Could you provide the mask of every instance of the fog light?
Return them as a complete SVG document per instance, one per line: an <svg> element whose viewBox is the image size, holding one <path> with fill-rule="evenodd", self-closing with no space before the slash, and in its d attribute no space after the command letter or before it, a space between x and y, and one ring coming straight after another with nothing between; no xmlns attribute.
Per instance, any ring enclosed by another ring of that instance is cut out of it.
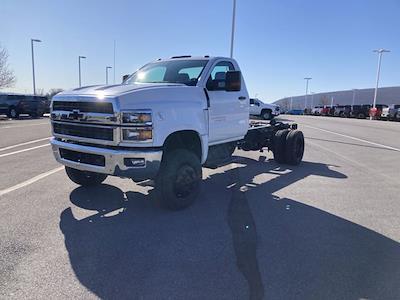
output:
<svg viewBox="0 0 400 300"><path fill-rule="evenodd" d="M124 161L125 166L130 167L144 167L146 164L146 162L144 158L125 158Z"/></svg>

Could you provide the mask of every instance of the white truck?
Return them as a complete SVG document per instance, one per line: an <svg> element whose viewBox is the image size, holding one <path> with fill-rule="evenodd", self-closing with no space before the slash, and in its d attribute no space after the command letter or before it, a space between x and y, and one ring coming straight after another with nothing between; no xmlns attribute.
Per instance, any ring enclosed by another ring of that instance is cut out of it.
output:
<svg viewBox="0 0 400 300"><path fill-rule="evenodd" d="M250 98L250 115L257 116L258 116L266 120L270 120L279 115L280 113L280 108L278 105L265 103L260 100L261 99L255 98Z"/></svg>
<svg viewBox="0 0 400 300"><path fill-rule="evenodd" d="M249 123L249 96L237 62L230 58L205 56L201 57L179 56L150 62L125 79L122 84L104 86L100 85L83 87L60 93L53 98L51 106L52 139L51 144L55 159L65 166L68 177L74 182L83 186L97 185L104 181L108 175L130 178L136 182L153 179L160 202L166 207L173 210L182 209L190 205L198 194L202 178L202 166L213 168L229 163L231 156L236 148L248 151L261 151L265 148L273 151L276 162L297 165L302 159L304 148L304 139L296 124L286 124L272 121L268 123Z"/></svg>

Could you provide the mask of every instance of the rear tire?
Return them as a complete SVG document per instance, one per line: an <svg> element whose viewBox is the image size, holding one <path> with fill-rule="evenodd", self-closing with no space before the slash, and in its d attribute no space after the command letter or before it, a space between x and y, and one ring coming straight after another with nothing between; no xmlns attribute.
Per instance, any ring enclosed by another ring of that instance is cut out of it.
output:
<svg viewBox="0 0 400 300"><path fill-rule="evenodd" d="M286 138L289 132L288 128L283 130L278 130L275 134L274 138L273 139L273 151L274 159L276 162L281 164L286 163L285 150L286 152Z"/></svg>
<svg viewBox="0 0 400 300"><path fill-rule="evenodd" d="M185 149L178 149L166 154L161 165L159 173L156 180L156 187L157 193L162 207L172 210L180 210L188 207L195 201L199 193L202 179L202 167L199 157L194 153Z"/></svg>
<svg viewBox="0 0 400 300"><path fill-rule="evenodd" d="M86 171L83 171L68 167L65 167L66 172L71 181L82 186L92 186L101 184L107 177L107 175L105 174Z"/></svg>
<svg viewBox="0 0 400 300"><path fill-rule="evenodd" d="M15 107L11 107L11 109L10 107L7 115L9 118L16 119L19 117L19 113L16 109Z"/></svg>
<svg viewBox="0 0 400 300"><path fill-rule="evenodd" d="M286 141L285 158L287 164L294 165L298 165L301 161L303 157L304 151L304 137L302 132L298 130L291 130L286 137Z"/></svg>

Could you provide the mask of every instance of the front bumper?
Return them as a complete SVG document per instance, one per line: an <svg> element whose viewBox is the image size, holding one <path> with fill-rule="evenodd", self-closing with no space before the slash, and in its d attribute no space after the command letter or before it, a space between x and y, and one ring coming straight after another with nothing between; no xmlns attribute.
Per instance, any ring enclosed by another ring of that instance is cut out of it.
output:
<svg viewBox="0 0 400 300"><path fill-rule="evenodd" d="M107 174L122 177L126 177L131 178L136 181L140 181L148 179L154 179L158 172L161 162L163 150L148 150L139 148L135 148L135 150L117 150L106 148L87 146L65 142L52 138L50 142L52 146L53 153L57 161L62 164L69 167L80 170ZM78 159L74 161L61 156L60 149L63 149L84 154L92 154L104 157L104 165L98 165L83 163ZM125 163L125 159L144 159L144 166L127 166Z"/></svg>

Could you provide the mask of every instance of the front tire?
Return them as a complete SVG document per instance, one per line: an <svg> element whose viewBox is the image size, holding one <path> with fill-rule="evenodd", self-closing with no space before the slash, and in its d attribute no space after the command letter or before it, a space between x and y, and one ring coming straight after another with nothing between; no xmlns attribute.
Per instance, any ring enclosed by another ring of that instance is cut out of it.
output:
<svg viewBox="0 0 400 300"><path fill-rule="evenodd" d="M7 114L9 118L16 119L19 117L19 113L16 109L15 107L11 107L9 110L8 114Z"/></svg>
<svg viewBox="0 0 400 300"><path fill-rule="evenodd" d="M98 173L86 171L83 171L68 167L65 167L66 172L71 181L82 186L92 186L101 184L107 177L107 175L105 174Z"/></svg>
<svg viewBox="0 0 400 300"><path fill-rule="evenodd" d="M272 115L271 111L267 110L263 110L265 111L262 111L261 116L264 120L270 120L272 119Z"/></svg>
<svg viewBox="0 0 400 300"><path fill-rule="evenodd" d="M171 210L181 210L191 205L196 199L200 189L202 177L202 167L199 157L191 151L184 149L178 149L167 153L163 160L159 173L156 180L156 189L162 206Z"/></svg>

